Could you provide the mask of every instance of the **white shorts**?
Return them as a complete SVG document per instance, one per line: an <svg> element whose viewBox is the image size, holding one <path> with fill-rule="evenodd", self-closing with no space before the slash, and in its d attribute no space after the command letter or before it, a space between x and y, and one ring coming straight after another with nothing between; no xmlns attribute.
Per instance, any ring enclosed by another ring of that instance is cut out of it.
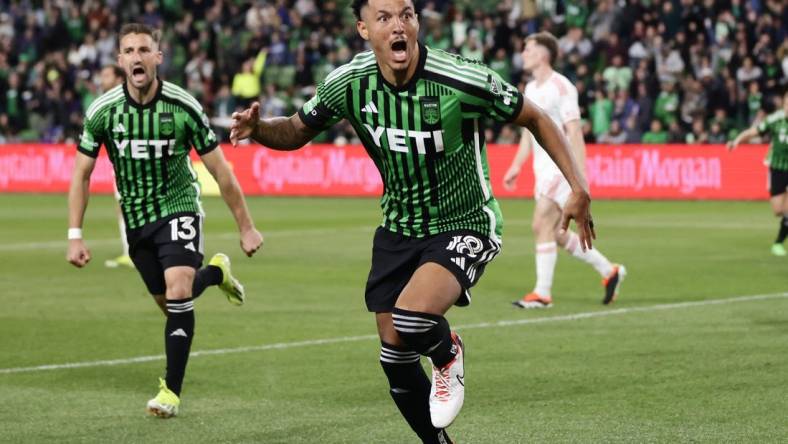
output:
<svg viewBox="0 0 788 444"><path fill-rule="evenodd" d="M549 199L557 204L562 210L571 194L571 188L567 180L560 173L553 175L537 176L535 182L534 198L537 200L543 198Z"/></svg>

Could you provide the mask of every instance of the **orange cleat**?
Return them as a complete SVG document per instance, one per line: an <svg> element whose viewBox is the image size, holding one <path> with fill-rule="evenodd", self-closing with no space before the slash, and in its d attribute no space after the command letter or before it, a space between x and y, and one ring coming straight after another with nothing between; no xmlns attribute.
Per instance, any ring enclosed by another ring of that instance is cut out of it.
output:
<svg viewBox="0 0 788 444"><path fill-rule="evenodd" d="M603 279L602 284L605 290L604 297L602 303L605 305L609 305L617 299L620 287L622 282L626 276L626 268L622 265L619 264L615 265L612 273L607 278Z"/></svg>

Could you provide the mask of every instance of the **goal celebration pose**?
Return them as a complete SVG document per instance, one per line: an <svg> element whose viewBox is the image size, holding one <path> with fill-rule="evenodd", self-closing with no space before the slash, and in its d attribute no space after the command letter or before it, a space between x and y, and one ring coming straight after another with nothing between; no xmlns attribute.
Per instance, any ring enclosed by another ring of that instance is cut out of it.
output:
<svg viewBox="0 0 788 444"><path fill-rule="evenodd" d="M578 225L581 245L590 247L593 234L589 209L590 197L563 135L548 116L492 70L478 62L427 47L417 41L419 24L412 0L354 0L352 4L360 36L373 48L333 71L296 115L260 120L258 103L234 115L230 133L233 143L248 137L272 149L296 150L345 117L351 123L382 176L384 187L381 203L383 219L374 236L371 265L365 297L368 310L374 312L381 344L380 362L390 386L390 394L408 424L424 443L451 443L445 429L454 421L465 399L464 344L444 316L453 305L469 305L471 287L478 282L486 266L501 250L502 219L499 206L491 192L482 119L509 121L528 127L556 162L573 188L565 207L564 228L573 217ZM426 356L432 363L432 382L420 366L420 356Z"/></svg>
<svg viewBox="0 0 788 444"><path fill-rule="evenodd" d="M84 267L91 259L90 251L82 240L82 225L88 199L88 186L100 147L104 145L112 163L125 224L130 256L148 290L167 317L164 333L167 368L158 395L147 403L147 412L165 418L178 414L180 394L194 331L194 301L209 285L218 285L232 303L239 305L244 302L244 288L231 274L229 258L221 253L212 257L208 266L201 268L203 257L203 211L200 201L200 188L189 158L189 152L193 146L218 184L222 195L237 223L242 250L249 256L259 249L263 240L253 223L237 181L218 146L217 140L199 103L182 89L157 77L157 67L162 61L157 32L143 24L126 24L120 30L118 63L126 71L126 81L95 100L86 113L69 194L69 220L67 261L78 267Z"/></svg>

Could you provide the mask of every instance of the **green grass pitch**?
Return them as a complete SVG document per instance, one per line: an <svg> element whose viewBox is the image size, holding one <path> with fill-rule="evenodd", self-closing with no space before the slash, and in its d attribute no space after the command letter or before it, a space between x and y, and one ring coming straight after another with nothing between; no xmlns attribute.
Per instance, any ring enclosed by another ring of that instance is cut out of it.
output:
<svg viewBox="0 0 788 444"><path fill-rule="evenodd" d="M144 416L144 403L157 392L157 377L163 373L163 319L134 270L104 268L103 261L120 253L112 199L106 195L91 198L84 231L94 261L80 271L65 263L66 197L0 194L0 443L412 443L417 441L391 402L379 363L373 317L364 309L363 292L369 265L373 230L381 217L374 199L319 199L249 198L249 205L266 240L260 255L251 260L241 255L233 221L220 198L206 198L206 255L226 251L249 294L245 307L231 307L216 289L209 289L196 305L197 327L179 417L168 421ZM768 249L778 227L765 202L593 202L600 251L629 268L621 299L611 307L601 307L600 279L592 269L560 252L554 291L555 307L544 311L518 311L509 304L533 286L533 240L530 230L531 201L506 199L502 204L506 220L503 253L487 268L469 308L450 310L448 320L461 330L466 346L466 405L449 433L461 443L612 442L785 442L788 437L788 352L788 258L773 258Z"/></svg>

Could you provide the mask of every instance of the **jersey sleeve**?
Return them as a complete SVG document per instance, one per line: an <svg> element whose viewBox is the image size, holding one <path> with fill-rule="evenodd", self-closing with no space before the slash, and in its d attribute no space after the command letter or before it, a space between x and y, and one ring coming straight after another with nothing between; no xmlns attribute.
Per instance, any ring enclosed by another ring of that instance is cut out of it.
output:
<svg viewBox="0 0 788 444"><path fill-rule="evenodd" d="M579 120L581 117L578 100L578 93L576 88L567 81L565 82L565 88L560 95L559 107L559 111L561 122L564 124L574 120Z"/></svg>
<svg viewBox="0 0 788 444"><path fill-rule="evenodd" d="M191 137L190 141L199 155L204 155L214 150L218 145L218 141L214 132L211 128L208 118L204 111L200 110L199 114L195 113L190 113L190 119L186 120L189 127Z"/></svg>
<svg viewBox="0 0 788 444"><path fill-rule="evenodd" d="M315 130L320 131L326 130L345 117L343 102L344 98L345 83L340 75L337 79L335 76L336 70L328 76L326 81L319 84L316 90L316 94L307 102L303 106L298 112L299 116L305 125Z"/></svg>
<svg viewBox="0 0 788 444"><path fill-rule="evenodd" d="M762 119L760 123L756 126L757 132L761 135L771 132L772 128L772 122L773 120L768 117L763 119Z"/></svg>
<svg viewBox="0 0 788 444"><path fill-rule="evenodd" d="M487 84L490 94L490 102L487 108L489 117L500 122L511 122L515 120L519 114L523 105L524 99L521 93L512 85L506 81L496 72L489 68L485 67L487 74Z"/></svg>
<svg viewBox="0 0 788 444"><path fill-rule="evenodd" d="M100 114L93 115L92 118L85 116L83 124L83 130L78 143L77 148L78 151L92 158L97 158L100 150L101 145L105 143L104 136L105 132L101 128L100 123L104 115Z"/></svg>

